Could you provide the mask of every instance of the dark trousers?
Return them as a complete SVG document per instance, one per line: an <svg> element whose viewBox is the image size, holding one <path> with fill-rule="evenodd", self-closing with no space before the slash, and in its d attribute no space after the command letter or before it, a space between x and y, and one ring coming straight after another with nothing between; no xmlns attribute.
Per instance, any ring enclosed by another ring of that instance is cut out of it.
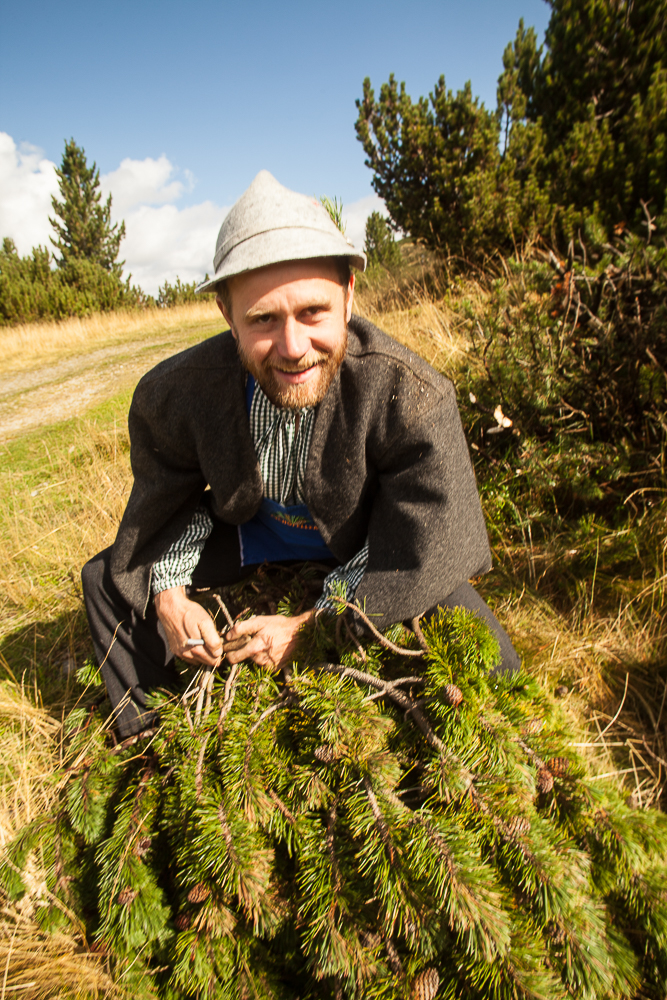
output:
<svg viewBox="0 0 667 1000"><path fill-rule="evenodd" d="M151 723L155 717L146 707L146 695L152 688L176 686L178 680L174 657L169 648L163 628L156 614L154 602L150 600L144 620L129 608L112 581L110 570L111 546L90 560L82 569L83 593L93 644L113 709L117 729L122 738L132 735ZM215 521L214 530L207 541L193 575L192 586L196 589L231 585L251 574L255 567L241 567L237 528ZM487 622L500 643L501 657L497 672L518 670L520 662L508 636L488 606L470 584L466 583L438 603L443 607L464 607L474 611Z"/></svg>

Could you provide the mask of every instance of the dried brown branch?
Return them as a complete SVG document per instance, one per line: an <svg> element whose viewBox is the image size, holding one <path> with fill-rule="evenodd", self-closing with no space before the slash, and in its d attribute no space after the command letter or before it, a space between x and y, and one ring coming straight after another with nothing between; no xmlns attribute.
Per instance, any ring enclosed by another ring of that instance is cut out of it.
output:
<svg viewBox="0 0 667 1000"><path fill-rule="evenodd" d="M218 594L214 594L214 597L219 606L222 611L225 618L230 629L234 626L234 621L231 616L230 613L222 599Z"/></svg>
<svg viewBox="0 0 667 1000"><path fill-rule="evenodd" d="M332 599L358 615L382 645L386 648L401 655L413 657L423 657L424 653L423 650L408 650L395 644L385 637L376 627L364 612L356 605L338 596L332 596Z"/></svg>
<svg viewBox="0 0 667 1000"><path fill-rule="evenodd" d="M381 811L370 780L365 774L362 778L364 789L372 811L376 826L387 851L390 863L393 865L396 859L395 851L392 843L387 824Z"/></svg>
<svg viewBox="0 0 667 1000"><path fill-rule="evenodd" d="M421 628L420 621L421 615L413 618L411 622L412 628L420 646L424 652L429 653L430 649Z"/></svg>

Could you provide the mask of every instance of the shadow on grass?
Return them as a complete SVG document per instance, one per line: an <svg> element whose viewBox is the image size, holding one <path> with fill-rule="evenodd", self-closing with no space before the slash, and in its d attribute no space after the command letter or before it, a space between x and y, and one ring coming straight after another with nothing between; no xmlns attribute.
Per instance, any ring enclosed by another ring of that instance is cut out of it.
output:
<svg viewBox="0 0 667 1000"><path fill-rule="evenodd" d="M20 684L31 699L42 705L53 717L60 720L83 694L85 688L76 681L76 671L87 663L94 664L94 654L83 604L74 609L45 621L39 621L18 629L0 640L0 679Z"/></svg>

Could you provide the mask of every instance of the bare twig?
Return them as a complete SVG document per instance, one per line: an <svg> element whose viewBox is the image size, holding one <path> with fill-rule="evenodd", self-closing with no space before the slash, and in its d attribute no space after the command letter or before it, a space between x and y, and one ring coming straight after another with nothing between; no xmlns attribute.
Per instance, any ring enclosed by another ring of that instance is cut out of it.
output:
<svg viewBox="0 0 667 1000"><path fill-rule="evenodd" d="M395 851L391 839L387 824L381 811L370 780L366 774L362 778L364 789L372 811L376 826L387 851L391 865L395 864Z"/></svg>
<svg viewBox="0 0 667 1000"><path fill-rule="evenodd" d="M231 616L225 604L221 598L218 594L214 594L214 597L219 606L222 611L225 618L230 628L234 627L234 621Z"/></svg>
<svg viewBox="0 0 667 1000"><path fill-rule="evenodd" d="M316 665L327 672L351 677L360 683L367 684L382 691L411 717L432 747L448 758L452 756L441 740L437 737L430 724L416 703L411 698L398 688L388 686L388 684L371 675L340 664L320 663ZM466 778L472 780L472 776L463 765L457 762L464 771Z"/></svg>
<svg viewBox="0 0 667 1000"><path fill-rule="evenodd" d="M412 619L411 624L412 628L420 646L424 652L429 653L430 649L421 628L420 622L421 614Z"/></svg>
<svg viewBox="0 0 667 1000"><path fill-rule="evenodd" d="M401 655L415 657L423 657L424 653L421 649L419 651L411 650L407 650L395 644L385 637L376 627L362 610L356 605L339 596L332 596L332 600L336 601L357 614L380 642L386 648Z"/></svg>
<svg viewBox="0 0 667 1000"><path fill-rule="evenodd" d="M356 647L359 654L363 662L367 662L367 654L363 647L353 632L347 620L346 616L342 616L349 637Z"/></svg>

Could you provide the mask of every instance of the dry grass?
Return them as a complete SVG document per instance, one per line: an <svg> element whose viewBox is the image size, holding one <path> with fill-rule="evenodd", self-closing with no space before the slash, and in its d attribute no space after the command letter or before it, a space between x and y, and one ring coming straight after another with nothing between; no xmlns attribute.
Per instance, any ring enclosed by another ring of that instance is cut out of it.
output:
<svg viewBox="0 0 667 1000"><path fill-rule="evenodd" d="M0 603L0 636L13 632L36 620L51 620L73 610L78 601L78 570L89 557L112 542L129 493L130 481L127 432L122 409L118 419L83 418L62 432L32 438L27 464L20 444L6 445L2 473L0 528L0 563L3 567Z"/></svg>
<svg viewBox="0 0 667 1000"><path fill-rule="evenodd" d="M5 904L0 907L0 1000L18 995L29 1000L87 998L113 998L118 992L100 957L93 954L87 946L83 930L74 918L71 933L43 933L37 921L39 907L49 898L44 873L34 858L26 871L30 891L16 906ZM51 808L58 789L55 778L59 764L59 746L60 724L40 703L39 692L33 689L29 694L22 684L12 679L11 671L4 662L6 679L0 685L0 759L2 763L2 781L0 785L0 845L4 846L24 825Z"/></svg>
<svg viewBox="0 0 667 1000"><path fill-rule="evenodd" d="M28 1000L111 1000L122 995L102 964L102 960L93 954L73 935L42 933L32 919L9 907L4 907L0 912L0 1000L5 1000L18 996Z"/></svg>
<svg viewBox="0 0 667 1000"><path fill-rule="evenodd" d="M140 337L149 339L157 335L207 325L220 329L223 323L215 302L204 302L164 309L157 308L113 313L101 313L81 318L74 317L56 322L42 322L0 328L0 372L20 371L108 344L122 343Z"/></svg>
<svg viewBox="0 0 667 1000"><path fill-rule="evenodd" d="M466 322L446 297L435 298L422 288L416 287L407 292L396 292L393 303L389 309L384 301L391 289L381 297L372 289L361 289L355 300L355 312L374 323L398 341L422 356L434 367L456 382L458 373L469 359L469 339ZM483 292L478 284L471 282L460 291L471 298L481 299Z"/></svg>

